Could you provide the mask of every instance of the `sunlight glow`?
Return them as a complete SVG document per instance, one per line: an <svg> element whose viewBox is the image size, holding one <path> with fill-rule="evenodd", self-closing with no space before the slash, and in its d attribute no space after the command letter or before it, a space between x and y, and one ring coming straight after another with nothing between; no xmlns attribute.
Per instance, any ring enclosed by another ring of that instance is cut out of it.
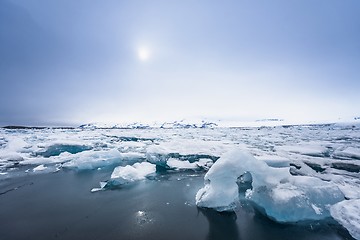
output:
<svg viewBox="0 0 360 240"><path fill-rule="evenodd" d="M149 59L150 55L150 53L148 49L144 47L142 47L138 49L138 56L141 61L147 61Z"/></svg>

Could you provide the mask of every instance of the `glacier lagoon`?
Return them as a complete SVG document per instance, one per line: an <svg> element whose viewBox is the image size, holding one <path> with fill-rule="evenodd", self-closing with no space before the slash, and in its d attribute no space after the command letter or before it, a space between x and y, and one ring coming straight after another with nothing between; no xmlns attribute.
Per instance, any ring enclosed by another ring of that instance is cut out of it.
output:
<svg viewBox="0 0 360 240"><path fill-rule="evenodd" d="M26 236L35 236L39 239L48 239L55 236L65 239L74 239L79 236L97 239L110 239L117 236L123 239L225 239L324 239L359 239L358 219L360 191L359 177L360 165L360 124L328 124L324 125L308 125L240 128L104 129L0 129L0 171L1 231L7 239L22 239ZM217 168L225 172L225 176L235 169L235 189L226 184L226 188L231 190L230 198L223 192L216 190L215 194L220 202L230 199L225 205L217 206L198 201L198 193L208 183L207 173L214 172ZM249 161L223 168L217 166L227 158L237 163L242 161L236 157L244 153L249 155ZM323 194L325 201L314 197ZM18 226L22 226L23 231L14 231Z"/></svg>

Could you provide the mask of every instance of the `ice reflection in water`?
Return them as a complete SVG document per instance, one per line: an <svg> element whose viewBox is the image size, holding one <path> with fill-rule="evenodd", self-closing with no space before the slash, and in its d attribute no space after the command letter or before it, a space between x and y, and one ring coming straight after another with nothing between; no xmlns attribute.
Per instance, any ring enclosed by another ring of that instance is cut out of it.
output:
<svg viewBox="0 0 360 240"><path fill-rule="evenodd" d="M239 239L239 236L238 227L236 223L237 217L236 213L232 211L230 212L218 212L212 209L198 208L198 209L207 219L209 223L209 232L206 239L209 240L221 240L225 239L230 240L234 240Z"/></svg>

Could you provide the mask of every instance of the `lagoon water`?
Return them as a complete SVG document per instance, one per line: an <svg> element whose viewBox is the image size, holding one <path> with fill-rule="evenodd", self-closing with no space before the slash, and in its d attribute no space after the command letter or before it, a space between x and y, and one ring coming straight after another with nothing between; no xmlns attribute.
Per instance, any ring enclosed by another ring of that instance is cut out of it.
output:
<svg viewBox="0 0 360 240"><path fill-rule="evenodd" d="M197 208L194 202L194 194L203 184L203 174L195 174L191 172L187 172L172 174L163 174L153 181L142 181L123 187L107 191L91 193L90 189L109 175L109 171L99 171L95 173L90 171L77 172L71 171L63 171L55 173L22 177L2 181L0 188L0 225L1 239L140 239L276 239L352 239L345 229L333 221L311 222L299 224L279 224L268 219L248 204L240 204L234 212L226 213L219 213L213 210Z"/></svg>

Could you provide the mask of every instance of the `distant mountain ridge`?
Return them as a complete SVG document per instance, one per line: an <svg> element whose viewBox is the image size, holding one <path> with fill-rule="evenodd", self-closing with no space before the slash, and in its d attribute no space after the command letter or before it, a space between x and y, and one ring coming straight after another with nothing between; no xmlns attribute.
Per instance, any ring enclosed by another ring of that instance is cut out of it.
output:
<svg viewBox="0 0 360 240"><path fill-rule="evenodd" d="M4 126L1 128L10 129L44 129L48 128L57 129L128 129L149 129L153 128L168 129L204 129L240 127L267 127L284 126L307 125L337 124L354 125L360 125L360 116L357 116L349 118L338 118L337 120L319 121L291 121L278 118L266 118L249 121L230 120L202 119L186 119L171 121L145 122L111 123L102 123L96 122L83 124L79 126L37 126L15 125L10 125Z"/></svg>
<svg viewBox="0 0 360 240"><path fill-rule="evenodd" d="M219 120L197 119L194 120L190 119L185 119L173 121L169 121L148 123L137 122L129 123L118 123L114 124L102 123L92 123L80 125L78 128L85 129L148 129L152 128L171 129L193 129L197 128L206 129L211 129L221 127L227 128L228 127L268 127L281 126L304 125L311 125L334 124L354 124L358 125L360 122L360 117L352 117L354 118L342 119L340 118L336 121L309 121L305 122L297 121L289 121L279 118L267 118L259 119L252 121L223 120Z"/></svg>
<svg viewBox="0 0 360 240"><path fill-rule="evenodd" d="M203 120L199 121L193 121L181 120L179 121L159 122L155 122L151 124L140 123L138 122L133 123L113 124L92 123L80 125L79 128L86 129L97 129L101 128L106 129L143 129L152 128L173 129L177 129L200 128L213 128L218 127L218 124L216 123Z"/></svg>

